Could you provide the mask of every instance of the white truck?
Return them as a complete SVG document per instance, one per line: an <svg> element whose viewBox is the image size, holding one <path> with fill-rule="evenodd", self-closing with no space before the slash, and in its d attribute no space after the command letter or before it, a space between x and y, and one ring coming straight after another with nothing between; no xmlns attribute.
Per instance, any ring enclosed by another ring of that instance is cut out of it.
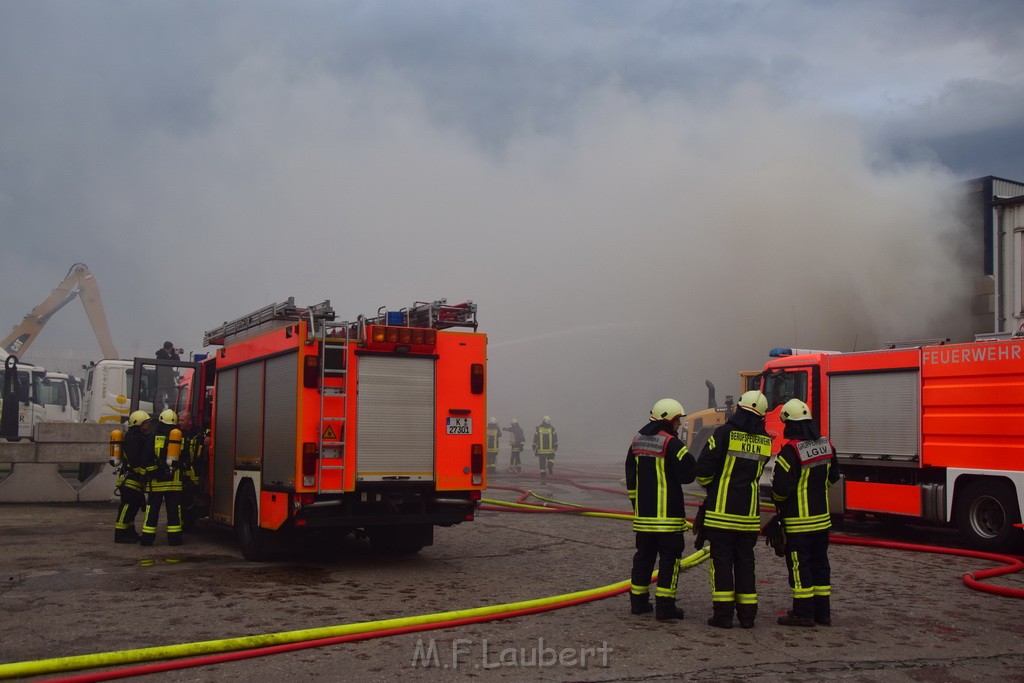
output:
<svg viewBox="0 0 1024 683"><path fill-rule="evenodd" d="M42 404L44 408L44 421L51 422L60 422L64 421L81 422L82 394L82 380L70 373L46 371L42 381L41 392Z"/></svg>
<svg viewBox="0 0 1024 683"><path fill-rule="evenodd" d="M86 376L81 416L82 421L104 424L125 422L130 412L130 396L133 384L133 360L104 359L88 367ZM147 368L142 371L138 408L152 414L153 410L153 397L156 387L155 369Z"/></svg>
<svg viewBox="0 0 1024 683"><path fill-rule="evenodd" d="M17 418L17 438L22 439L32 439L34 426L44 420L46 412L43 403L43 381L45 377L45 369L26 363L18 362L14 371L16 373L15 394L18 403ZM6 384L8 354L0 349L0 411L2 411L4 400L2 389Z"/></svg>

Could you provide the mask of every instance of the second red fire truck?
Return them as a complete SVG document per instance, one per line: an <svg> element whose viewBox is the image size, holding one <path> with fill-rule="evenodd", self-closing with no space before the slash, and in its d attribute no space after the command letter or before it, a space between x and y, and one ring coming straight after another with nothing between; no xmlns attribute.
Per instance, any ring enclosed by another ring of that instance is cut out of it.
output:
<svg viewBox="0 0 1024 683"><path fill-rule="evenodd" d="M883 350L847 353L811 352L792 355L787 348L772 351L775 358L764 365L762 388L769 401L768 430L781 434L778 412L784 402L793 397L806 401L836 449L844 479L845 510L955 524L964 537L985 550L1023 550L1024 534L1019 527L1024 503L1024 338L1017 337L962 343L911 344Z"/></svg>

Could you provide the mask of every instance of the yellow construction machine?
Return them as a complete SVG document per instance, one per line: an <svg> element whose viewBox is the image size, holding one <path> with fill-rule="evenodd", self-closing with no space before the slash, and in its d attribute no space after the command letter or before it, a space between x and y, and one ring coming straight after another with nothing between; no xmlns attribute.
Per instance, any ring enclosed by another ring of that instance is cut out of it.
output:
<svg viewBox="0 0 1024 683"><path fill-rule="evenodd" d="M735 412L735 400L746 391L759 388L761 371L739 371L739 392L736 396L726 395L724 406L718 407L716 400L714 384L709 380L705 381L708 391L708 408L687 414L682 423L681 438L685 443L689 451L697 457L707 441L716 428L722 425Z"/></svg>

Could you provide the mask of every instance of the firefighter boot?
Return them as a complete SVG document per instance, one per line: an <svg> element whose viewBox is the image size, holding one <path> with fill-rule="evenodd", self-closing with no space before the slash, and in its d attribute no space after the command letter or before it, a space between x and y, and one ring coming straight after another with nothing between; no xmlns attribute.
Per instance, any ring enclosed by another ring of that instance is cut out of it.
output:
<svg viewBox="0 0 1024 683"><path fill-rule="evenodd" d="M742 628L753 628L758 609L757 604L736 604L736 613L739 623Z"/></svg>
<svg viewBox="0 0 1024 683"><path fill-rule="evenodd" d="M644 594L638 595L630 592L630 597L631 613L637 615L648 613L654 609L651 603L649 594Z"/></svg>
<svg viewBox="0 0 1024 683"><path fill-rule="evenodd" d="M115 535L114 539L115 543L133 544L139 542L140 538L135 529L115 529Z"/></svg>
<svg viewBox="0 0 1024 683"><path fill-rule="evenodd" d="M655 606L655 618L659 621L680 619L684 619L684 610L676 606L676 599L665 597L656 597Z"/></svg>
<svg viewBox="0 0 1024 683"><path fill-rule="evenodd" d="M734 602L730 601L715 601L713 604L713 616L707 620L708 625L719 628L731 629L733 625L733 620Z"/></svg>
<svg viewBox="0 0 1024 683"><path fill-rule="evenodd" d="M830 597L826 595L824 596L814 596L813 600L814 604L814 620L816 624L826 626L831 626L830 609Z"/></svg>
<svg viewBox="0 0 1024 683"><path fill-rule="evenodd" d="M793 603L793 608L785 615L779 617L777 621L780 625L792 626L811 627L815 626L813 598L794 598Z"/></svg>

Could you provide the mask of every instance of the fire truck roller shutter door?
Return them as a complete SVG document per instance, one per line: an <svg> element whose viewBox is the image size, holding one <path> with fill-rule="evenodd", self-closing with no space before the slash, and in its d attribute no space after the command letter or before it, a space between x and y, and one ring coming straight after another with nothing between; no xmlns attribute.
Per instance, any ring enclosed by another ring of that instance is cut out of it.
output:
<svg viewBox="0 0 1024 683"><path fill-rule="evenodd" d="M379 481L389 477L402 477L412 481L429 481L434 479L435 433L435 363L434 358L361 355L359 359L359 391L357 425L357 478Z"/></svg>
<svg viewBox="0 0 1024 683"><path fill-rule="evenodd" d="M295 398L298 367L298 353L288 354L268 359L265 368L265 384L263 432L264 451L263 462L263 484L277 483L294 486L296 474L296 444L297 402Z"/></svg>
<svg viewBox="0 0 1024 683"><path fill-rule="evenodd" d="M232 368L218 373L216 382L217 390L217 407L214 448L214 477L212 513L215 519L227 522L232 520L234 512L234 483L233 479L235 442L235 408L237 392L237 368Z"/></svg>

